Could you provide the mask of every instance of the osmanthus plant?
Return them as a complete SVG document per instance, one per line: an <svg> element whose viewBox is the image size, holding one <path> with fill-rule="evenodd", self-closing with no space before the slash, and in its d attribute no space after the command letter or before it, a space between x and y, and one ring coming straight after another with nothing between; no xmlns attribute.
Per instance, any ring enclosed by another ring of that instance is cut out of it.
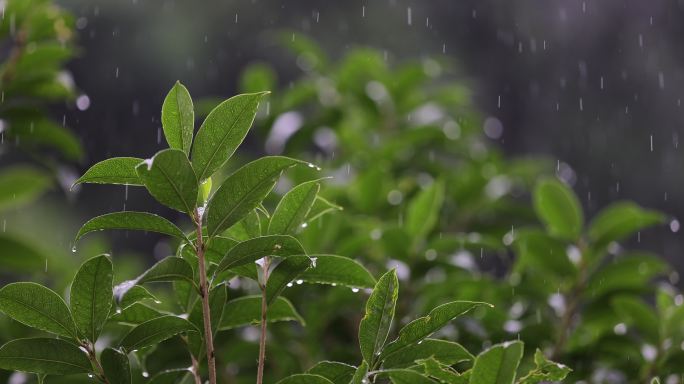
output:
<svg viewBox="0 0 684 384"><path fill-rule="evenodd" d="M16 339L0 347L0 368L46 375L88 374L108 384L140 382L139 376L132 382L131 366L141 367L146 381L152 383L169 383L185 379L201 384L206 374L210 383L225 382L217 375L214 337L222 330L249 324L261 324L257 382L262 381L266 348L266 322L300 318L291 303L280 295L294 280L370 289L375 283L374 277L353 259L332 255L310 255L292 235L321 215L337 208L318 196L321 180L311 180L296 186L286 193L271 213L262 203L286 169L297 166L315 167L308 163L285 157L263 157L246 164L230 175L211 193L212 175L228 161L246 136L264 93L238 95L221 103L206 118L195 136L193 103L186 88L177 82L164 101L162 111L163 130L170 148L159 152L149 159L126 157L108 159L94 165L76 182L144 186L154 198L164 205L187 214L195 229L187 234L170 221L153 213L124 211L101 215L85 223L76 235L76 241L90 232L111 229L137 230L161 233L179 239L178 254L163 259L136 278L113 286L113 266L110 257L101 255L86 261L75 275L67 301L43 285L26 282L9 284L0 289L0 311L29 327L53 334L59 338ZM144 369L146 355L160 343L177 336L187 352L184 368L169 367L151 377ZM144 286L157 282L173 282L178 311L166 311L146 304L156 299ZM226 281L235 278L255 280L262 294L229 300ZM100 336L102 329L111 322L131 326L119 340L114 335Z"/></svg>
<svg viewBox="0 0 684 384"><path fill-rule="evenodd" d="M523 356L523 344L520 340L494 345L475 357L459 343L430 337L453 320L470 312L488 309L491 305L483 302L453 301L437 306L427 315L409 322L400 329L396 338L388 342L397 302L399 286L396 270L390 270L379 279L366 304L366 313L359 325L358 338L363 361L356 367L341 362L323 361L313 366L306 373L293 375L282 380L277 384L354 384L391 382L395 384L428 384L433 383L464 384L528 384L563 380L570 371L569 367L549 361L538 349L534 357L535 366L525 373L519 372L519 365Z"/></svg>
<svg viewBox="0 0 684 384"><path fill-rule="evenodd" d="M631 202L617 202L603 209L586 226L583 211L575 194L561 180L541 179L534 190L533 205L544 228L518 228L512 237L517 259L511 275L518 301L523 340L531 339L547 348L550 356L574 367L573 379L587 379L594 372L604 370L626 382L645 382L653 378L682 375L682 341L684 337L684 310L680 293L672 283L660 281L657 286L652 283L655 278L663 275L669 268L661 258L644 251L629 251L617 244L645 229L663 222L666 217L660 213L642 208Z"/></svg>

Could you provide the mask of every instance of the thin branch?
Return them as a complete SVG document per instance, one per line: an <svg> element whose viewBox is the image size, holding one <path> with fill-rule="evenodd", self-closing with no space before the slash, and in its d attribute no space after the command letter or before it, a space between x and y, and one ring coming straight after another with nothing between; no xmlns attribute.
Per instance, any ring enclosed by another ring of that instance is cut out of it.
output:
<svg viewBox="0 0 684 384"><path fill-rule="evenodd" d="M261 323L260 336L259 353L257 379L257 384L262 384L264 371L266 350L267 315L268 306L267 303L267 293L266 288L269 275L269 270L271 261L269 257L265 257L262 264L263 278L263 282L260 286L262 292L261 315Z"/></svg>
<svg viewBox="0 0 684 384"><path fill-rule="evenodd" d="M82 345L84 349L86 349L87 353L92 365L96 370L96 374L99 380L106 384L110 384L104 372L104 370L97 358L95 351L94 345L88 342L84 342Z"/></svg>
<svg viewBox="0 0 684 384"><path fill-rule="evenodd" d="M197 227L197 231L196 248L197 252L200 282L200 294L202 305L204 332L210 384L217 384L216 368L215 355L213 341L213 334L211 324L211 316L209 302L209 291L207 281L207 276L205 258L205 244L203 243L202 226L202 217L197 209L194 213L194 217Z"/></svg>

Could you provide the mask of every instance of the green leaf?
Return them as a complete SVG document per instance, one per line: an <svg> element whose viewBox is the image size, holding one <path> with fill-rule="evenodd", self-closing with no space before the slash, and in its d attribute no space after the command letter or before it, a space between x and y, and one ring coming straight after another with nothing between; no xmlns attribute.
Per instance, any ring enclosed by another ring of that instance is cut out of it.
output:
<svg viewBox="0 0 684 384"><path fill-rule="evenodd" d="M100 255L88 260L81 266L72 283L70 294L70 308L78 329L91 342L95 343L109 315L112 305L113 273L112 261L105 255Z"/></svg>
<svg viewBox="0 0 684 384"><path fill-rule="evenodd" d="M367 380L366 378L367 376L369 367L366 361L362 361L360 365L357 368L349 384L365 384Z"/></svg>
<svg viewBox="0 0 684 384"><path fill-rule="evenodd" d="M562 241L548 235L540 230L521 230L516 232L514 246L518 255L516 268L529 269L533 271L550 274L558 278L563 279L571 278L576 275L577 269L568 256L567 245Z"/></svg>
<svg viewBox="0 0 684 384"><path fill-rule="evenodd" d="M548 360L541 351L542 350L537 349L534 356L535 367L527 374L522 378L517 381L517 384L536 384L542 382L559 382L563 380L571 370L571 369L564 365Z"/></svg>
<svg viewBox="0 0 684 384"><path fill-rule="evenodd" d="M0 347L0 369L12 371L19 371L43 374L60 375L87 373L92 371L92 366L86 354L75 345L64 340L45 338L34 338L30 339L21 339L13 340Z"/></svg>
<svg viewBox="0 0 684 384"><path fill-rule="evenodd" d="M584 221L583 211L579 202L574 192L562 183L554 179L546 178L537 183L533 195L534 208L540 219L545 225L550 234L566 240L577 240L581 234Z"/></svg>
<svg viewBox="0 0 684 384"><path fill-rule="evenodd" d="M277 384L333 384L332 382L324 377L319 375L307 374L294 374L283 379L277 382Z"/></svg>
<svg viewBox="0 0 684 384"><path fill-rule="evenodd" d="M474 356L459 344L454 342L427 338L420 343L411 346L402 350L389 354L383 359L383 368L405 368L414 365L417 360L429 358L431 357L443 364L450 366L460 362L473 360Z"/></svg>
<svg viewBox="0 0 684 384"><path fill-rule="evenodd" d="M131 212L127 211L111 213L95 217L84 224L79 231L74 241L78 241L84 235L95 231L99 231L108 229L131 230L137 230L161 233L175 237L187 241L185 234L175 225L163 217L154 214L143 212Z"/></svg>
<svg viewBox="0 0 684 384"><path fill-rule="evenodd" d="M0 310L10 317L28 326L62 336L77 338L76 326L67 306L63 299L53 291L39 284L28 282L9 283L0 290Z"/></svg>
<svg viewBox="0 0 684 384"><path fill-rule="evenodd" d="M637 328L642 336L651 344L658 344L660 339L659 335L660 323L659 319L652 308L638 298L629 296L621 296L613 299L611 303L613 307L624 322Z"/></svg>
<svg viewBox="0 0 684 384"><path fill-rule="evenodd" d="M176 82L173 87L167 95L163 103L162 108L161 120L165 138L170 148L182 150L188 156L191 148L194 129L194 113L193 102L187 88L179 82Z"/></svg>
<svg viewBox="0 0 684 384"><path fill-rule="evenodd" d="M119 308L123 309L128 307L135 303L141 302L146 300L157 301L159 300L144 287L139 285L135 285L130 288L117 292L117 289L114 290L114 294L119 293L115 297Z"/></svg>
<svg viewBox="0 0 684 384"><path fill-rule="evenodd" d="M393 269L385 274L379 279L372 292L366 304L365 315L360 323L359 330L359 340L361 352L364 360L368 363L370 367L374 367L378 356L386 342L394 315L396 303L398 295L398 281L396 270Z"/></svg>
<svg viewBox="0 0 684 384"><path fill-rule="evenodd" d="M174 369L162 371L154 375L146 384L176 384L178 381L178 379L190 374L190 370L186 368L180 369Z"/></svg>
<svg viewBox="0 0 684 384"><path fill-rule="evenodd" d="M489 304L481 302L459 301L453 301L439 306L430 311L428 315L414 320L409 323L400 330L398 338L386 346L383 352L383 356L394 353L422 340L440 329L454 319L480 306L492 306Z"/></svg>
<svg viewBox="0 0 684 384"><path fill-rule="evenodd" d="M166 314L158 311L142 303L134 303L121 310L117 310L114 314L111 315L109 320L118 323L130 325L136 325L144 323L150 320L164 316Z"/></svg>
<svg viewBox="0 0 684 384"><path fill-rule="evenodd" d="M200 181L209 177L225 163L230 158L241 143L249 130L255 117L259 102L268 92L238 95L223 102L211 111L202 124L197 134L192 149L192 164Z"/></svg>
<svg viewBox="0 0 684 384"><path fill-rule="evenodd" d="M305 251L297 239L287 235L271 235L254 238L247 240L236 245L228 251L219 264L216 270L217 274L225 270L238 267L242 265L253 263L262 258L268 256L287 257L295 255L306 255Z"/></svg>
<svg viewBox="0 0 684 384"><path fill-rule="evenodd" d="M191 164L183 151L176 149L167 149L159 152L151 159L146 160L136 167L136 171L151 195L161 203L169 207L192 215L197 200L199 185Z"/></svg>
<svg viewBox="0 0 684 384"><path fill-rule="evenodd" d="M470 379L470 384L513 384L517 369L523 354L523 343L519 341L514 341L495 345L483 352L476 358Z"/></svg>
<svg viewBox="0 0 684 384"><path fill-rule="evenodd" d="M310 374L322 376L329 380L334 384L349 384L353 377L356 370L356 367L341 362L325 361L321 361L305 372Z"/></svg>
<svg viewBox="0 0 684 384"><path fill-rule="evenodd" d="M266 291L267 303L270 305L280 294L285 288L289 284L299 276L312 265L312 259L305 255L294 255L282 260L273 270L269 276L266 286Z"/></svg>
<svg viewBox="0 0 684 384"><path fill-rule="evenodd" d="M270 220L268 230L269 234L284 234L294 235L300 229L313 205L316 197L320 189L320 183L317 181L309 181L301 184L293 188L284 195L277 206Z"/></svg>
<svg viewBox="0 0 684 384"><path fill-rule="evenodd" d="M136 284L140 284L152 282L167 282L180 280L184 280L194 284L194 274L191 265L184 259L179 257L169 256L156 263L135 280Z"/></svg>
<svg viewBox="0 0 684 384"><path fill-rule="evenodd" d="M314 283L333 284L345 286L353 288L372 288L376 283L374 277L360 264L354 260L347 257L332 255L310 255L311 259L315 261L313 266L301 274L299 278L307 282Z"/></svg>
<svg viewBox="0 0 684 384"><path fill-rule="evenodd" d="M441 181L437 181L428 187L420 191L410 202L407 209L405 227L410 236L415 239L422 240L434 227L437 223L444 199L444 185Z"/></svg>
<svg viewBox="0 0 684 384"><path fill-rule="evenodd" d="M321 197L322 196L317 196L306 218L306 222L309 223L317 219L330 212L340 211L344 209L340 206L336 205Z"/></svg>
<svg viewBox="0 0 684 384"><path fill-rule="evenodd" d="M438 383L422 374L416 371L407 369L393 369L380 372L384 376L388 376L393 384L436 384Z"/></svg>
<svg viewBox="0 0 684 384"><path fill-rule="evenodd" d="M1 274L22 273L33 273L44 268L45 263L49 256L45 254L33 243L29 243L27 240L16 238L8 233L0 233L0 248L3 254L0 258L2 266Z"/></svg>
<svg viewBox="0 0 684 384"><path fill-rule="evenodd" d="M143 162L143 159L131 157L115 157L98 162L86 171L73 185L85 183L108 184L117 184L142 186L143 184L136 171L136 167Z"/></svg>
<svg viewBox="0 0 684 384"><path fill-rule="evenodd" d="M663 222L665 218L661 213L654 211L644 209L637 205L631 202L617 202L600 211L592 221L589 227L589 237L594 248L599 249L614 241L621 241L636 232L646 228Z"/></svg>
<svg viewBox="0 0 684 384"><path fill-rule="evenodd" d="M301 162L290 158L275 156L271 157L263 157L247 164L228 177L214 194L207 205L206 220L209 237L214 237L222 231L234 225L258 206L272 189L283 171Z"/></svg>
<svg viewBox="0 0 684 384"><path fill-rule="evenodd" d="M417 361L422 367L424 371L425 375L435 378L441 382L448 383L465 383L466 379L450 367L446 365L442 365L439 361L431 357Z"/></svg>
<svg viewBox="0 0 684 384"><path fill-rule="evenodd" d="M102 367L109 384L131 384L132 381L129 358L126 354L118 350L111 348L106 348L102 351L100 359Z"/></svg>
<svg viewBox="0 0 684 384"><path fill-rule="evenodd" d="M256 325L260 323L261 313L261 295L249 296L241 297L227 302L224 311L220 326L220 330L225 330L250 325ZM267 313L267 322L296 321L303 325L305 324L304 320L294 307L290 301L283 297L277 297L275 301L269 305Z"/></svg>
<svg viewBox="0 0 684 384"><path fill-rule="evenodd" d="M33 201L49 189L52 185L52 179L49 174L36 168L27 166L14 166L7 167L0 172L0 210L24 205Z"/></svg>
<svg viewBox="0 0 684 384"><path fill-rule="evenodd" d="M191 332L199 332L193 324L186 320L176 316L171 315L169 316L164 316L150 320L139 325L134 328L125 336L121 342L121 346L128 352L156 344L172 337L180 333Z"/></svg>
<svg viewBox="0 0 684 384"><path fill-rule="evenodd" d="M603 295L615 292L623 291L641 291L650 289L650 281L659 275L667 272L669 268L667 263L659 256L646 253L630 253L611 261L588 278L586 293L587 298L596 299L600 299Z"/></svg>

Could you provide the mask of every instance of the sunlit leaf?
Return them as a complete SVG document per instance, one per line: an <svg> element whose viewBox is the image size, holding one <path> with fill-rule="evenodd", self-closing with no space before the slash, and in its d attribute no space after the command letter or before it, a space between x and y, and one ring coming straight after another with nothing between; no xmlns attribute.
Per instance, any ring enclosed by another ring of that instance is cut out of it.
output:
<svg viewBox="0 0 684 384"><path fill-rule="evenodd" d="M581 233L584 223L584 215L580 204L576 196L573 191L559 181L550 178L541 180L536 186L533 195L534 208L541 221L545 224L550 234L568 240L577 240Z"/></svg>

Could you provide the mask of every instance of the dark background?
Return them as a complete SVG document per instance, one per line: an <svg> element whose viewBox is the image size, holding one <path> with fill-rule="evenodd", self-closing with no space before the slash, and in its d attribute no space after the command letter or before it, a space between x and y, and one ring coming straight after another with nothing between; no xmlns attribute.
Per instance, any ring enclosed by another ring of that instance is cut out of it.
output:
<svg viewBox="0 0 684 384"><path fill-rule="evenodd" d="M452 1L334 1L194 0L58 0L76 14L82 52L69 66L80 89L90 98L90 106L83 112L73 106L66 110L66 122L82 138L88 157L79 172L94 162L113 156L149 157L165 144L158 142L161 102L176 79L186 84L194 97L234 95L239 74L250 62L265 61L276 67L283 86L298 73L294 58L272 41L273 33L286 28L316 39L332 57L339 57L352 47L364 44L387 51L389 61L446 55L458 63L464 82L472 88L481 114L498 118L505 128L498 143L510 156L546 156L571 166L576 176L575 188L590 216L609 202L625 198L684 219L682 172L684 160L679 141L684 141L684 109L680 101L684 96L684 1L624 0ZM76 203L84 217L120 209L124 203L130 210L147 206L144 192L118 190L110 187L86 186ZM684 271L681 255L684 230L673 234L668 225L641 235L642 245L665 255L680 271ZM152 250L155 243L142 236L136 246Z"/></svg>

